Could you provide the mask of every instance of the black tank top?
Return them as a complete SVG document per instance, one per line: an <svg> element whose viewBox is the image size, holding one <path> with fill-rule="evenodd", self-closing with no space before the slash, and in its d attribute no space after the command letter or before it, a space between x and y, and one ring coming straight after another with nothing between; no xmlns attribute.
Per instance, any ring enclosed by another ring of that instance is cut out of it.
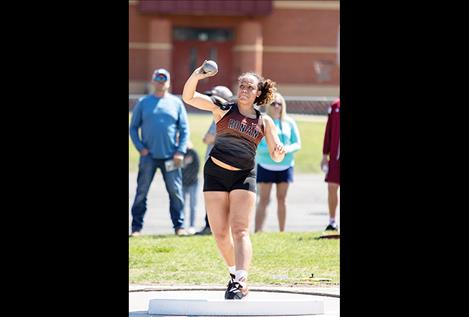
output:
<svg viewBox="0 0 469 317"><path fill-rule="evenodd" d="M264 129L262 117L259 111L255 109L256 113L256 119L247 118L239 112L237 104L233 103L230 110L216 124L216 140L213 148L210 153L211 156L231 166L244 170L253 169L255 166L255 158L257 147L264 136Z"/></svg>

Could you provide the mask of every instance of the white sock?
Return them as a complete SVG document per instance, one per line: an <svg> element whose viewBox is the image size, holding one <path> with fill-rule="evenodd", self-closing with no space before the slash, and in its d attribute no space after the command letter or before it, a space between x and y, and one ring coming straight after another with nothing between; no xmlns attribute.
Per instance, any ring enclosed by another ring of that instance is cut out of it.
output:
<svg viewBox="0 0 469 317"><path fill-rule="evenodd" d="M231 274L235 275L236 271L236 266L231 266L227 267L229 268L230 275Z"/></svg>
<svg viewBox="0 0 469 317"><path fill-rule="evenodd" d="M234 281L239 282L244 282L246 281L248 276L248 272L244 270L237 270L235 273L235 277Z"/></svg>
<svg viewBox="0 0 469 317"><path fill-rule="evenodd" d="M335 219L334 218L330 218L329 223L330 225L335 226Z"/></svg>

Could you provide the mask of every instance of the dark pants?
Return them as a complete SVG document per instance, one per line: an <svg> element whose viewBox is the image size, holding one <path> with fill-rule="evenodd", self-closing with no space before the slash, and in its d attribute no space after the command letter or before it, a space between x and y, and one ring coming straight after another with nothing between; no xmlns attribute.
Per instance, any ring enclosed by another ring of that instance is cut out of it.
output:
<svg viewBox="0 0 469 317"><path fill-rule="evenodd" d="M205 220L206 225L205 226L209 228L210 228L210 225L208 220L208 216L206 213Z"/></svg>
<svg viewBox="0 0 469 317"><path fill-rule="evenodd" d="M184 202L185 206L188 200L189 201L190 213L190 227L193 227L195 222L197 203L198 205L198 199L197 195L199 187L198 185L198 181L197 179L194 183L186 186L183 186L183 193L185 200L185 204ZM188 197L187 201L186 197Z"/></svg>
<svg viewBox="0 0 469 317"><path fill-rule="evenodd" d="M137 182L137 190L134 202L131 210L132 216L132 232L141 230L143 226L143 219L146 212L147 206L146 207L147 196L151 183L158 168L161 170L165 183L166 189L169 195L170 203L170 210L169 210L174 229L183 228L184 220L184 203L182 185L182 174L180 168L170 172L166 172L163 159L153 159L149 154L140 158Z"/></svg>

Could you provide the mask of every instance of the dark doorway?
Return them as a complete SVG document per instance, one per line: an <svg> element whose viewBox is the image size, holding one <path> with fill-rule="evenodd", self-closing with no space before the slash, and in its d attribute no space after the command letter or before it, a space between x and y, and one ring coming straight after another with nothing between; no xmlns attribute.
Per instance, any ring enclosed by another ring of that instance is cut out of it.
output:
<svg viewBox="0 0 469 317"><path fill-rule="evenodd" d="M227 29L211 29L174 27L173 32L172 74L172 93L177 94L181 94L185 82L195 68L201 65L205 59L210 59L217 62L219 68L219 72L216 76L200 81L197 87L197 91L203 92L217 85L223 85L231 88L233 82L232 73L232 64L233 34L231 30Z"/></svg>

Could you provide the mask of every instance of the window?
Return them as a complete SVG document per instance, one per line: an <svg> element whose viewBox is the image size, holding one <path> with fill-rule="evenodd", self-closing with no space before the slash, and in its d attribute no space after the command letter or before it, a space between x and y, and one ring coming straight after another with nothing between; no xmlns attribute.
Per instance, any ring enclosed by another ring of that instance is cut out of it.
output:
<svg viewBox="0 0 469 317"><path fill-rule="evenodd" d="M335 64L331 61L325 60L314 61L314 72L316 76L317 81L320 82L326 82L331 80L331 72L334 65Z"/></svg>
<svg viewBox="0 0 469 317"><path fill-rule="evenodd" d="M225 41L229 41L233 39L233 31L228 29L212 29L200 28L178 27L173 28L173 38L176 40L184 40L213 41L217 41L221 42Z"/></svg>

